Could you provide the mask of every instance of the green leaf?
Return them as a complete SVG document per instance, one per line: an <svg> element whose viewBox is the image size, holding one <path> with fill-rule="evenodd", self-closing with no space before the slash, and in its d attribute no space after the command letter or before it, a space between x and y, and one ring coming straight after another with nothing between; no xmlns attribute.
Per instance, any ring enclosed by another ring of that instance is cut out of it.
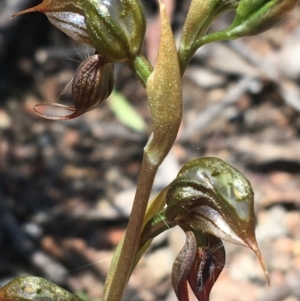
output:
<svg viewBox="0 0 300 301"><path fill-rule="evenodd" d="M79 297L73 294L53 283L40 277L28 276L22 276L14 279L0 289L0 301L59 301L57 300L66 301L82 301Z"/></svg>
<svg viewBox="0 0 300 301"><path fill-rule="evenodd" d="M128 101L124 96L123 94L119 93L115 90L114 89L108 100L108 105L119 121L133 130L139 132L144 132L146 129L146 124L144 120L141 116Z"/></svg>

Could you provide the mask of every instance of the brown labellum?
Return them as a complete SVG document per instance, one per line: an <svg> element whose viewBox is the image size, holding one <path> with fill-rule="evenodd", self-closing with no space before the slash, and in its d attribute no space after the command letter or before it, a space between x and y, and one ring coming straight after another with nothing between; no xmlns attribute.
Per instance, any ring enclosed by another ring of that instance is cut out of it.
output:
<svg viewBox="0 0 300 301"><path fill-rule="evenodd" d="M220 239L209 234L206 234L207 241L205 246L199 246L192 266L190 272L188 276L188 280L191 287L194 293L198 300L205 301L209 301L210 292L213 286L217 280L225 264L225 250L222 242Z"/></svg>
<svg viewBox="0 0 300 301"><path fill-rule="evenodd" d="M33 107L34 111L41 117L52 120L69 120L77 117L93 109L107 98L112 91L114 82L113 65L105 60L102 56L96 54L86 58L79 66L72 81L72 94L74 102L74 107L56 103L46 103L38 104ZM40 106L48 106L59 107L73 112L72 114L64 116L51 116L40 113L36 108Z"/></svg>

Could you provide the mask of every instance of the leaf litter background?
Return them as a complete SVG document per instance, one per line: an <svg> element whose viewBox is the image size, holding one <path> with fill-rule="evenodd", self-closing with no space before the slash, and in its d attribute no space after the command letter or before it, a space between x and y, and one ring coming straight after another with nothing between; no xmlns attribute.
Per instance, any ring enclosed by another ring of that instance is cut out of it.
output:
<svg viewBox="0 0 300 301"><path fill-rule="evenodd" d="M69 89L60 97L61 92L70 81L79 63L87 54L87 49L75 44L48 23L43 14L33 14L10 20L12 13L39 2L26 0L0 0L0 285L19 275L30 274L43 276L75 292L81 292L93 300L100 296L113 250L124 233L132 201L143 148L147 138L147 131L134 131L120 122L112 112L110 100L80 118L66 122L44 120L36 116L30 108L38 102L57 102L72 103ZM241 170L250 180L255 192L257 219L257 238L271 275L271 287L267 288L263 273L253 253L242 247L226 244L227 258L225 267L211 294L211 300L237 301L293 301L300 300L300 39L300 5L274 29L260 35L230 42L210 44L198 51L184 78L184 116L178 140L159 172L155 183L154 194L168 184L175 176L179 168L187 161L202 156L218 156ZM184 242L184 236L179 229L173 229L157 238L132 277L124 300L175 300L170 281L171 266ZM123 94L146 121L150 121L145 92L126 66L116 65L116 89ZM148 0L145 4L150 25L147 37L147 51L153 60L157 41L157 20L154 3ZM177 37L188 6L188 1L170 2L174 6L173 25ZM213 25L215 29L226 27L232 15L228 14ZM57 113L46 109L44 113Z"/></svg>

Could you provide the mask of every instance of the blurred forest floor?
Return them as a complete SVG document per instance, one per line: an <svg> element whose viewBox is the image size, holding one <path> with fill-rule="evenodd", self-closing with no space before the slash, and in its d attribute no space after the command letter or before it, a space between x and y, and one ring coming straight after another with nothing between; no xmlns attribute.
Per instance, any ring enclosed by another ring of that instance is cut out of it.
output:
<svg viewBox="0 0 300 301"><path fill-rule="evenodd" d="M60 95L65 86L71 81L77 67L89 50L74 43L51 25L42 14L32 14L9 20L12 14L26 7L34 6L38 1L0 0L0 287L14 277L25 274L40 275L75 292L82 292L92 299L101 296L105 277L113 251L124 233L135 189L143 149L148 131L134 131L122 124L112 112L109 99L94 110L72 121L47 121L34 114L31 107L37 103L55 102L72 103L70 90ZM198 51L183 79L184 91L184 116L177 142L159 171L154 188L154 194L170 183L184 162L203 156L217 156L241 170L251 182L255 193L255 207L257 214L257 238L268 267L271 279L271 288L267 287L263 273L255 256L247 248L226 244L227 260L225 267L211 294L211 300L234 301L295 301L300 300L300 62L300 4L280 24L266 33L229 42L211 44ZM176 300L171 288L170 274L172 263L186 239L179 229L173 229L158 237L132 276L125 299L133 301ZM146 121L150 120L145 91L126 66L116 65L116 89L123 94ZM147 50L151 57L155 52L156 38L155 7L147 0L146 7L153 30L148 33ZM174 30L178 36L188 5L184 0L173 14ZM213 25L215 29L224 27L233 15L228 14Z"/></svg>

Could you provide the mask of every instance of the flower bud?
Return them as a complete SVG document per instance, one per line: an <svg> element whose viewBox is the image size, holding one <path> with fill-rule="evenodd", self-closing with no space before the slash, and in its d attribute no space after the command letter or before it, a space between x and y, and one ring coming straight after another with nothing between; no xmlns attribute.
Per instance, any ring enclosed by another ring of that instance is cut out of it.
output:
<svg viewBox="0 0 300 301"><path fill-rule="evenodd" d="M228 11L232 10L237 7L238 0L192 0L187 16L184 23L180 44L180 50L190 48L193 46L194 41L202 37L206 32L209 26L214 20L217 16Z"/></svg>
<svg viewBox="0 0 300 301"><path fill-rule="evenodd" d="M247 35L253 35L258 34L271 28L290 12L295 6L298 2L298 0L264 0L266 1L258 0L241 0L237 8L236 12L236 16L232 24L230 25L228 33L230 36L239 37Z"/></svg>
<svg viewBox="0 0 300 301"><path fill-rule="evenodd" d="M74 107L64 105L55 103L49 104L39 104L34 107L35 112L39 115L47 119L54 120L69 120L79 116L93 109L107 98L112 91L114 82L113 65L104 60L100 55L96 54L89 57L80 64L73 79L72 86L72 94L74 101ZM36 110L36 106L43 106L45 105L49 105L63 108L75 112L70 115L55 117L42 114Z"/></svg>
<svg viewBox="0 0 300 301"><path fill-rule="evenodd" d="M236 10L236 15L231 25L224 30L208 34L204 36L197 41L197 47L199 47L210 42L224 40L234 39L246 36L259 34L271 28L283 18L295 7L299 0L240 0Z"/></svg>
<svg viewBox="0 0 300 301"><path fill-rule="evenodd" d="M126 61L138 53L141 49L145 34L146 26L144 13L141 4L139 0L99 0L97 8L88 1L87 6L90 6L85 12L85 21L88 34L96 50L106 58L112 61Z"/></svg>
<svg viewBox="0 0 300 301"><path fill-rule="evenodd" d="M79 43L87 44L94 47L96 51L108 60L113 61L126 61L139 52L142 46L146 27L144 13L141 4L139 0L67 0L63 1L59 0L44 0L41 4L13 15L14 16L37 11L45 13L50 22Z"/></svg>

